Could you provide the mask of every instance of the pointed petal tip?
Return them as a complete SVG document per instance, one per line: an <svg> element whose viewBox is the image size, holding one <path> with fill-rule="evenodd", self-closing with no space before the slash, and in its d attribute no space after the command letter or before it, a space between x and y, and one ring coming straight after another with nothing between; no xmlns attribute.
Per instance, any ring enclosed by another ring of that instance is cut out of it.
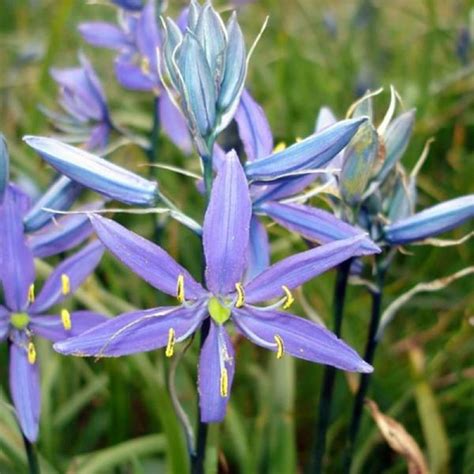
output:
<svg viewBox="0 0 474 474"><path fill-rule="evenodd" d="M374 370L373 366L362 360L361 360L360 364L357 366L356 371L362 373L372 373Z"/></svg>

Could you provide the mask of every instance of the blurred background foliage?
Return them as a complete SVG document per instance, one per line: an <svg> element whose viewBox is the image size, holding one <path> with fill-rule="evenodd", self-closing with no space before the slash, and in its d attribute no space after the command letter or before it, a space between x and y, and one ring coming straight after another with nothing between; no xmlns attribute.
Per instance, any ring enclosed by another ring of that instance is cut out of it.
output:
<svg viewBox="0 0 474 474"><path fill-rule="evenodd" d="M474 191L474 47L474 6L467 0L259 0L241 7L240 22L250 44L268 13L270 23L252 59L247 85L268 114L276 139L289 143L312 132L318 108L329 104L341 118L351 103L368 88L396 86L406 108L417 107L416 131L403 162L410 168L416 161L428 137L436 138L420 178L419 208ZM47 345L41 346L43 406L39 451L44 472L95 473L133 473L186 472L187 464L184 441L166 389L169 363L161 352L102 362L60 357ZM469 473L474 471L474 436L473 281L466 277L438 293L422 294L402 309L387 332L379 350L371 394L382 410L402 423L422 447L433 473ZM79 47L90 56L104 83L115 120L143 134L151 129L152 98L148 95L120 90L113 77L112 53L82 44L75 27L85 19L115 19L113 7L80 0L2 0L0 8L0 128L8 139L15 177L32 190L49 182L53 174L21 141L22 134L53 134L37 104L55 107L56 89L48 74L50 66L75 66ZM269 354L244 342L238 344L237 372L229 412L223 425L211 427L206 471L216 472L273 473L303 472L312 445L314 418L322 367L287 358L277 361ZM115 314L137 307L150 307L168 301L107 256L96 275L78 295L77 305ZM389 275L385 305L417 283L448 275L472 263L474 247L470 243L450 248L414 247L409 255L399 255ZM405 473L407 465L382 439L374 422L366 413L355 456L354 473ZM9 405L5 384L7 375L6 349L1 348L0 473L17 473L26 471L21 439ZM351 406L354 378L339 373L326 471L337 473ZM363 288L350 287L343 337L362 352L369 316L369 297ZM199 275L200 261L199 241L173 221L164 222L161 240L169 251ZM312 317L315 312L329 323L334 272L307 285L298 295L298 313ZM176 382L180 400L195 421L197 341L178 366ZM203 206L189 179L159 171L161 184L188 213L199 218ZM273 226L271 232L275 260L288 253L289 249L305 249L304 242ZM130 145L113 153L112 160L146 174L144 154ZM160 144L160 161L198 169L197 156L183 157L164 137ZM118 216L142 235L152 236L152 219ZM386 93L376 99L376 110L382 116L390 99ZM176 14L185 3L170 0L169 10ZM49 272L48 265L40 263L38 269L43 277ZM466 234L466 227L453 233L454 239Z"/></svg>

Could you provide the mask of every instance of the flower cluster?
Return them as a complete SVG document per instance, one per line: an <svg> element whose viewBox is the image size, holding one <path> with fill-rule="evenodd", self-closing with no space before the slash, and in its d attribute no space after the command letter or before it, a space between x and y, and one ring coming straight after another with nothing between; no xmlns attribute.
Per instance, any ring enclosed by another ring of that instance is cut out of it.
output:
<svg viewBox="0 0 474 474"><path fill-rule="evenodd" d="M288 312L295 300L293 290L321 274L353 260L374 262L395 246L422 241L458 226L474 217L474 195L464 196L415 213L417 167L409 175L400 162L413 131L414 111L405 112L394 118L396 93L381 124L375 125L371 93L351 106L346 119L338 121L328 107L321 108L313 133L289 146L275 143L268 119L245 85L252 47L248 53L235 11L225 22L209 1L202 5L193 0L175 21L169 17L157 19L155 1L115 1L119 23L93 22L80 24L79 31L87 43L116 51L115 76L123 88L148 92L155 107L151 135L135 142L148 154L151 166L166 159L156 146L158 127L188 156L194 147L202 171L201 175L169 164L167 168L195 178L205 210L198 222L162 193L162 181L143 177L103 157L112 133L129 136L127 127L117 126L97 74L84 55L79 56L80 67L50 70L60 89L59 102L62 112L46 110L61 138L27 135L23 140L61 175L34 205L26 194L10 181L8 153L4 139L0 139L0 280L4 291L0 309L0 338L10 343L10 387L21 429L30 442L37 440L40 396L34 335L51 340L58 353L86 357L115 357L164 348L166 357L173 357L176 345L200 331L202 335L197 382L200 402L200 420L204 423L221 421L225 416L236 367L233 335L240 335L283 358L284 354L348 371L370 374L374 368L344 341L319 324ZM99 263L104 249L159 291L176 298L178 305L143 308L108 319L89 311L70 311L62 306L54 317L48 311L74 292ZM104 201L94 202L68 212L85 188L99 193L107 202L114 200L130 206L128 213L165 213L193 231L201 241L202 252L195 256L205 269L201 283L166 251L166 242L159 245L102 215ZM267 222L275 223L307 240L309 248L273 263ZM44 258L66 252L94 233L98 238L58 264L35 297L33 257ZM223 132L234 121L236 125L243 156L230 147ZM315 207L313 197L324 199L325 209Z"/></svg>

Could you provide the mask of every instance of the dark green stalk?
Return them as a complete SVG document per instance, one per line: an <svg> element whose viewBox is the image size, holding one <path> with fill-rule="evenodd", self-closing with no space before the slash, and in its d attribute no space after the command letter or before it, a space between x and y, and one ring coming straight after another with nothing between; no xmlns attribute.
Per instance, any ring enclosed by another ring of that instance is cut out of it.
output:
<svg viewBox="0 0 474 474"><path fill-rule="evenodd" d="M327 365L324 370L323 382L321 388L318 414L318 418L316 424L316 433L313 451L313 458L310 472L319 473L323 472L323 461L326 445L327 432L330 424L330 420L332 400L335 382L336 368ZM341 332L346 292L351 263L353 259L349 259L338 266L333 298L333 330L336 335L340 337Z"/></svg>
<svg viewBox="0 0 474 474"><path fill-rule="evenodd" d="M153 124L150 136L150 146L147 152L149 164L156 164L157 160L157 156L159 145L160 126L159 105L160 98L157 95L154 100L153 113L154 113L153 120ZM150 173L152 173L152 168L150 168Z"/></svg>
<svg viewBox="0 0 474 474"><path fill-rule="evenodd" d="M371 318L365 352L364 359L368 364L373 364L378 341L376 337L380 321L382 310L382 301L386 266L379 261L376 267L376 287L371 291L372 301ZM349 428L348 441L344 457L343 473L348 473L350 472L357 436L360 428L365 398L372 378L372 374L361 374L359 386L354 401L352 415Z"/></svg>
<svg viewBox="0 0 474 474"><path fill-rule="evenodd" d="M23 438L24 444L27 457L29 472L29 474L40 474L40 470L35 450L34 445L23 435L22 434Z"/></svg>

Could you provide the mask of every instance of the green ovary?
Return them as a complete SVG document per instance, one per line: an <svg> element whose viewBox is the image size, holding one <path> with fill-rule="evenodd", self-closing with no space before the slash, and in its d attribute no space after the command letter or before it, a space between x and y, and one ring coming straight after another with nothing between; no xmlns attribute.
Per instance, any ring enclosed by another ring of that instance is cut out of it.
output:
<svg viewBox="0 0 474 474"><path fill-rule="evenodd" d="M13 326L17 329L21 330L26 328L28 325L30 321L29 315L26 313L11 313L10 321L12 325Z"/></svg>
<svg viewBox="0 0 474 474"><path fill-rule="evenodd" d="M213 297L208 300L208 310L211 317L217 324L222 324L226 322L230 318L231 312L230 308L223 306L221 302L217 298Z"/></svg>

